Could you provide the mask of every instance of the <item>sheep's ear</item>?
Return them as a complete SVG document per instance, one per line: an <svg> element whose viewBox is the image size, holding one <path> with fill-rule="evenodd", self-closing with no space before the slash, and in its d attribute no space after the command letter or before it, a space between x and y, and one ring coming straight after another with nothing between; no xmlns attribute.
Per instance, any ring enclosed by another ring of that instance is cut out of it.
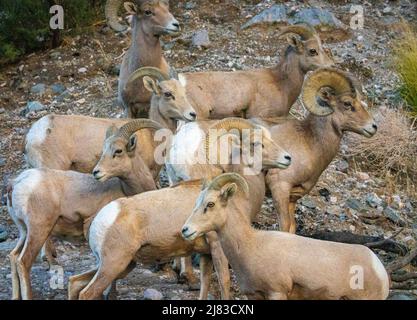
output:
<svg viewBox="0 0 417 320"><path fill-rule="evenodd" d="M333 89L329 87L322 87L317 94L317 101L320 106L323 107L331 108L333 106L335 98L335 94Z"/></svg>
<svg viewBox="0 0 417 320"><path fill-rule="evenodd" d="M136 5L137 4L135 4L131 2L125 2L124 5L124 7L128 14L133 15L137 15L138 9Z"/></svg>
<svg viewBox="0 0 417 320"><path fill-rule="evenodd" d="M234 183L229 183L222 187L221 192L220 190L220 195L222 202L226 203L235 193L237 190L237 185Z"/></svg>
<svg viewBox="0 0 417 320"><path fill-rule="evenodd" d="M290 46L294 47L297 51L298 52L303 52L304 46L304 45L300 37L297 35L290 34L287 38L287 41Z"/></svg>
<svg viewBox="0 0 417 320"><path fill-rule="evenodd" d="M118 129L114 124L108 128L106 132L106 139L107 139L112 136L115 135L118 130Z"/></svg>
<svg viewBox="0 0 417 320"><path fill-rule="evenodd" d="M145 76L143 79L144 86L148 91L154 93L152 94L160 95L161 91L159 84L158 84L155 80L148 76Z"/></svg>
<svg viewBox="0 0 417 320"><path fill-rule="evenodd" d="M137 138L136 134L133 134L129 139L127 146L127 152L129 153L133 152L136 148L137 144Z"/></svg>

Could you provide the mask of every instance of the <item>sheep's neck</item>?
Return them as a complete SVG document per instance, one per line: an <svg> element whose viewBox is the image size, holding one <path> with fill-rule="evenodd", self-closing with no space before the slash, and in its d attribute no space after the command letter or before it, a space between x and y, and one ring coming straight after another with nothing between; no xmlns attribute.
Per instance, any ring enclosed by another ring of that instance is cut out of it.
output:
<svg viewBox="0 0 417 320"><path fill-rule="evenodd" d="M244 253L253 251L251 247L254 242L253 240L255 236L256 230L252 228L246 212L243 212L249 208L242 209L241 204L249 202L241 197L240 199L235 198L231 201L240 203L240 207L236 206L232 203L228 203L226 223L217 230L217 231L222 247L233 269L240 273L239 271L243 272L243 270L239 270L241 266L248 265L243 261L249 256Z"/></svg>
<svg viewBox="0 0 417 320"><path fill-rule="evenodd" d="M135 70L142 66L149 66L160 67L162 56L162 49L160 43L159 37L145 33L143 23L144 22L134 15L132 22L132 45L130 49L131 52L130 57L139 58L129 62L132 70Z"/></svg>
<svg viewBox="0 0 417 320"><path fill-rule="evenodd" d="M129 173L121 177L120 178L121 186L123 191L126 196L132 196L138 194L142 192L154 190L156 189L156 185L154 180L152 174L143 161L139 155L135 155L136 158Z"/></svg>
<svg viewBox="0 0 417 320"><path fill-rule="evenodd" d="M309 114L304 123L305 130L309 132L306 136L311 140L309 144L314 152L314 154L320 157L319 162L322 163L323 168L321 169L323 170L327 167L337 154L339 150L342 137L343 137L343 133L339 127L334 122L331 115L326 117L320 117Z"/></svg>
<svg viewBox="0 0 417 320"><path fill-rule="evenodd" d="M167 119L167 118L163 116L159 109L159 101L157 101L155 97L152 98L151 107L149 113L149 118L155 120L165 128L169 129L173 132L175 132L176 128L176 120L171 119Z"/></svg>
<svg viewBox="0 0 417 320"><path fill-rule="evenodd" d="M301 91L304 80L305 73L301 68L299 58L297 54L290 50L288 52L282 60L273 70L276 76L279 83L282 84L283 90L281 90L287 94L288 109L289 110L295 102L299 95Z"/></svg>

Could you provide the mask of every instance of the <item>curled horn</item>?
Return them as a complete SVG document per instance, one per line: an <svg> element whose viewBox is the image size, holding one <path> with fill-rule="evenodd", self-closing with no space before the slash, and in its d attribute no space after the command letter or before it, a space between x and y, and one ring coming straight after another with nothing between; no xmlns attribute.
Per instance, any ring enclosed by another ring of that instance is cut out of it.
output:
<svg viewBox="0 0 417 320"><path fill-rule="evenodd" d="M334 112L331 106L321 100L318 94L321 89L326 87L331 89L335 95L345 94L350 94L355 98L357 93L356 82L350 75L340 70L332 68L320 68L310 73L306 76L301 95L301 101L305 108L310 112L318 116L326 116Z"/></svg>
<svg viewBox="0 0 417 320"><path fill-rule="evenodd" d="M107 0L105 7L105 14L107 21L108 25L114 30L118 32L121 32L127 29L127 27L119 23L117 13L120 6L124 1L122 0Z"/></svg>
<svg viewBox="0 0 417 320"><path fill-rule="evenodd" d="M249 187L247 181L240 175L236 173L226 173L219 176L218 176L212 180L208 187L209 190L219 190L228 183L236 183L242 190L247 195L249 195Z"/></svg>
<svg viewBox="0 0 417 320"><path fill-rule="evenodd" d="M126 86L135 81L136 79L148 76L155 78L159 81L163 81L170 80L170 77L159 69L154 67L144 67L138 69L130 75L128 80Z"/></svg>
<svg viewBox="0 0 417 320"><path fill-rule="evenodd" d="M305 25L292 25L294 26L289 26L284 28L279 35L279 37L283 37L283 36L288 34L291 33L299 35L303 41L310 39L314 36L316 32L315 31L312 27Z"/></svg>
<svg viewBox="0 0 417 320"><path fill-rule="evenodd" d="M148 128L158 130L163 129L163 125L162 127L158 122L148 119L135 119L122 126L119 130L116 135L123 138L127 140L137 131L139 130Z"/></svg>
<svg viewBox="0 0 417 320"><path fill-rule="evenodd" d="M210 128L205 140L205 147L206 157L208 161L209 159L209 153L211 136L212 136L210 133L212 129L224 129L228 131L233 129L237 129L241 133L243 129L253 129L257 127L249 121L245 119L239 118L228 118L218 122L212 126Z"/></svg>

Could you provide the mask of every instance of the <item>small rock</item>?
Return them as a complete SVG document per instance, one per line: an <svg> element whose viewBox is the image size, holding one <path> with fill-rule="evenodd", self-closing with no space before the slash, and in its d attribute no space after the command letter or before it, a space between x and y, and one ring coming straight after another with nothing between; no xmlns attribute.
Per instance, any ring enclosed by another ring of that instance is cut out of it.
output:
<svg viewBox="0 0 417 320"><path fill-rule="evenodd" d="M5 227L1 225L0 226L0 242L6 241L8 237L8 233Z"/></svg>
<svg viewBox="0 0 417 320"><path fill-rule="evenodd" d="M194 47L209 48L211 45L208 32L206 29L202 29L195 32L192 37L192 46Z"/></svg>
<svg viewBox="0 0 417 320"><path fill-rule="evenodd" d="M391 206L396 209L402 209L404 206L403 202L401 201L401 197L397 195L393 195L392 198L393 202L392 202Z"/></svg>
<svg viewBox="0 0 417 320"><path fill-rule="evenodd" d="M58 83L51 85L51 89L54 94L62 94L66 89L67 88L63 85L59 83Z"/></svg>
<svg viewBox="0 0 417 320"><path fill-rule="evenodd" d="M30 90L31 93L34 94L42 96L45 93L46 89L46 85L41 83L39 84L37 84L33 86L32 87Z"/></svg>
<svg viewBox="0 0 417 320"><path fill-rule="evenodd" d="M389 296L388 300L416 300L417 298L417 297L410 294L400 293L396 292Z"/></svg>
<svg viewBox="0 0 417 320"><path fill-rule="evenodd" d="M146 289L144 293L144 299L147 300L162 300L163 298L163 297L162 293L157 290L150 288L148 289Z"/></svg>
<svg viewBox="0 0 417 320"><path fill-rule="evenodd" d="M54 59L58 59L60 57L61 53L57 51L54 51L50 53L49 56Z"/></svg>
<svg viewBox="0 0 417 320"><path fill-rule="evenodd" d="M365 181L370 179L370 176L366 173L362 172L358 172L356 175L359 180Z"/></svg>
<svg viewBox="0 0 417 320"><path fill-rule="evenodd" d="M310 209L314 209L318 207L317 206L316 202L312 199L308 197L304 197L301 201L301 204L305 207Z"/></svg>
<svg viewBox="0 0 417 320"><path fill-rule="evenodd" d="M5 110L4 108L0 108L0 114L2 114L6 111Z"/></svg>
<svg viewBox="0 0 417 320"><path fill-rule="evenodd" d="M382 12L384 12L382 13L386 15L392 13L392 8L388 6L384 8Z"/></svg>
<svg viewBox="0 0 417 320"><path fill-rule="evenodd" d="M366 201L369 206L373 208L377 208L377 207L382 205L383 202L381 198L377 197L379 196L374 193L370 193L372 194L368 194L366 198Z"/></svg>
<svg viewBox="0 0 417 320"><path fill-rule="evenodd" d="M347 161L343 160L339 160L338 162L337 160L336 166L336 170L340 172L347 173L349 168L349 165Z"/></svg>
<svg viewBox="0 0 417 320"><path fill-rule="evenodd" d="M339 199L335 196L331 196L330 199L330 203L332 204L336 204L338 200Z"/></svg>
<svg viewBox="0 0 417 320"><path fill-rule="evenodd" d="M71 97L71 93L67 90L66 90L56 98L57 103L58 102L63 102L65 99L69 99Z"/></svg>
<svg viewBox="0 0 417 320"><path fill-rule="evenodd" d="M86 100L85 98L82 98L78 100L75 102L78 104L83 104L87 101Z"/></svg>
<svg viewBox="0 0 417 320"><path fill-rule="evenodd" d="M2 167L6 165L6 160L4 158L0 158L0 167Z"/></svg>
<svg viewBox="0 0 417 320"><path fill-rule="evenodd" d="M330 195L331 195L330 191L326 188L323 188L319 190L319 194L323 197L324 197L326 201L330 201Z"/></svg>
<svg viewBox="0 0 417 320"><path fill-rule="evenodd" d="M26 108L26 113L33 112L37 112L43 110L47 109L46 108L43 104L37 101L30 101L32 102L28 102Z"/></svg>
<svg viewBox="0 0 417 320"><path fill-rule="evenodd" d="M365 206L358 200L353 198L349 198L351 199L346 200L345 205L349 208L357 211L358 212L365 212L367 211Z"/></svg>
<svg viewBox="0 0 417 320"><path fill-rule="evenodd" d="M195 8L196 6L196 4L192 2L187 2L184 7L186 10L191 10Z"/></svg>
<svg viewBox="0 0 417 320"><path fill-rule="evenodd" d="M396 210L390 207L387 207L383 212L383 213L386 217L388 219L394 223L402 227L406 225L406 222L404 221Z"/></svg>
<svg viewBox="0 0 417 320"><path fill-rule="evenodd" d="M340 216L342 211L340 207L338 206L331 206L327 208L326 209L326 213L330 215Z"/></svg>
<svg viewBox="0 0 417 320"><path fill-rule="evenodd" d="M82 67L78 69L78 72L81 73L86 73L87 72L87 68L86 67Z"/></svg>

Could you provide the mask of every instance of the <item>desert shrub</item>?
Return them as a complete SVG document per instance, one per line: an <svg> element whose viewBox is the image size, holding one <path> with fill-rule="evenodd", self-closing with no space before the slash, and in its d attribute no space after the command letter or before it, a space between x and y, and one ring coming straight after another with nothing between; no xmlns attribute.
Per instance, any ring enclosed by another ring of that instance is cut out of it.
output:
<svg viewBox="0 0 417 320"><path fill-rule="evenodd" d="M5 63L14 62L20 58L25 54L51 46L52 31L49 27L49 21L52 16L49 12L50 5L59 4L63 6L65 15L64 16L65 28L61 33L76 33L81 32L101 15L104 13L104 6L105 0L4 0L0 0L0 65Z"/></svg>
<svg viewBox="0 0 417 320"><path fill-rule="evenodd" d="M351 135L349 139L350 151L350 156L362 159L366 165L367 169L377 173L380 177L385 178L397 184L405 186L407 191L415 192L417 184L417 132L414 128L416 124L415 119L410 118L407 113L400 109L395 109L381 108L375 116L378 126L378 132L372 139L366 139L356 135Z"/></svg>
<svg viewBox="0 0 417 320"><path fill-rule="evenodd" d="M400 90L402 96L411 109L413 113L417 114L417 33L413 31L409 25L404 23L403 26L404 31L402 37L394 44L394 64L402 83Z"/></svg>

